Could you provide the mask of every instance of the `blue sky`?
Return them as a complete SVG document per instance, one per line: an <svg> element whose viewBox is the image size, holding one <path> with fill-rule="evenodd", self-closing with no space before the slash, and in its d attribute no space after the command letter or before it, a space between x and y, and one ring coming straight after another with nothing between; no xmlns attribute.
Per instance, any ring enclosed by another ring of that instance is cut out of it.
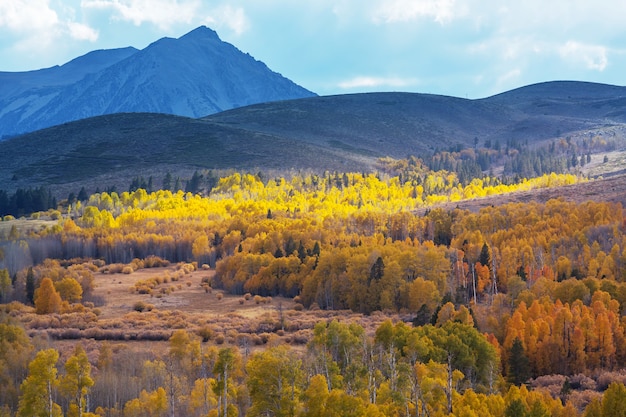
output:
<svg viewBox="0 0 626 417"><path fill-rule="evenodd" d="M267 64L270 68L321 95L374 91L404 91L451 95L459 97L480 98L536 82L555 80L577 80L626 85L626 1L614 0L274 0L0 0L0 71L26 71L62 64L91 50L131 46L141 49L161 37L179 37L202 24L215 29L221 38Z"/></svg>

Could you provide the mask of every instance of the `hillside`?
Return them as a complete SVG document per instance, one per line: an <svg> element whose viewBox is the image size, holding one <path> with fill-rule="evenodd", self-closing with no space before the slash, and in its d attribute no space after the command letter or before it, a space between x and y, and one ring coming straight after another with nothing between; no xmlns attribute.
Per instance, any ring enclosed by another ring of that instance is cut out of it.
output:
<svg viewBox="0 0 626 417"><path fill-rule="evenodd" d="M310 98L253 105L198 119L158 114L117 114L86 119L53 127L0 142L0 179L6 189L43 185L58 187L64 185L117 185L126 189L132 177L153 175L158 182L167 171L188 179L196 169L235 169L247 171L372 171L378 157L405 158L410 155L429 157L437 150L446 150L452 147L469 148L487 141L501 143L503 147L511 140L532 144L554 139L580 140L593 137L609 139L621 148L626 134L626 105L622 87L566 82L557 82L527 87L482 100L471 100L431 95L403 93L374 93ZM579 86L584 87L585 95L580 94Z"/></svg>
<svg viewBox="0 0 626 417"><path fill-rule="evenodd" d="M140 51L132 48L91 52L59 67L20 73L0 73L0 137L31 131L83 118L122 112L149 112L198 117L237 107L263 102L313 96L314 94L269 69L265 64L242 52L232 45L222 41L215 32L205 27L200 27L178 39L162 38Z"/></svg>

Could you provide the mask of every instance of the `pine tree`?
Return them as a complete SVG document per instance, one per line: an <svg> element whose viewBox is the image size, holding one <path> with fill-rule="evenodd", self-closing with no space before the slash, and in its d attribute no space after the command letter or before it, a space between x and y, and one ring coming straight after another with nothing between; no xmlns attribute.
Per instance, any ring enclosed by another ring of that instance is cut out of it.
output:
<svg viewBox="0 0 626 417"><path fill-rule="evenodd" d="M509 367L508 372L508 381L518 386L525 383L531 377L530 372L530 363L528 358L525 353L523 345L520 339L516 337L510 349L508 363Z"/></svg>
<svg viewBox="0 0 626 417"><path fill-rule="evenodd" d="M28 302L32 304L34 303L35 284L35 280L34 276L33 269L32 267L29 267L26 276L26 297Z"/></svg>
<svg viewBox="0 0 626 417"><path fill-rule="evenodd" d="M369 277L368 284L372 281L379 281L384 275L385 266L382 257L379 256L374 263L371 268Z"/></svg>
<svg viewBox="0 0 626 417"><path fill-rule="evenodd" d="M479 261L482 266L485 266L490 267L491 265L491 259L488 245L484 242L479 256L478 262Z"/></svg>

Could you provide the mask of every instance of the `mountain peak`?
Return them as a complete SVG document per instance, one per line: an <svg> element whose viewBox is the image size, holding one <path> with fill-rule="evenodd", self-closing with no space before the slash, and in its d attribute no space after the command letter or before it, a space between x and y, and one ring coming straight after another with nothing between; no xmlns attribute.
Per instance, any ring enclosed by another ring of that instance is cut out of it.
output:
<svg viewBox="0 0 626 417"><path fill-rule="evenodd" d="M186 34L179 38L181 40L186 39L184 40L193 39L211 39L221 41L216 31L211 29L206 26L199 26L198 28L194 29Z"/></svg>
<svg viewBox="0 0 626 417"><path fill-rule="evenodd" d="M10 82L9 75L0 74L0 137L39 129L84 118L122 112L149 112L191 117L200 117L246 105L314 96L315 94L297 85L228 43L222 41L215 31L205 26L201 26L177 39L163 38L138 51L131 48L91 52L51 71L30 73L27 82ZM25 77L19 73L10 75L14 79ZM56 77L50 81L50 73Z"/></svg>

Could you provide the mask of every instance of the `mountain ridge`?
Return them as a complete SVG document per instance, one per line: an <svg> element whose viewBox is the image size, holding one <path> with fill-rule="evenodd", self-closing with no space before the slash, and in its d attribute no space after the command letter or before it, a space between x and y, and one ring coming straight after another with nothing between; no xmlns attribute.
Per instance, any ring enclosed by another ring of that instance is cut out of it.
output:
<svg viewBox="0 0 626 417"><path fill-rule="evenodd" d="M306 98L251 105L200 118L192 118L150 113L124 113L89 118L56 126L0 142L0 181L7 188L38 186L69 187L76 189L78 184L116 184L123 189L134 176L163 176L166 171L189 179L193 171L202 169L282 172L307 171L374 171L379 157L405 158L411 155L428 158L436 151L473 148L478 144L500 142L504 148L512 141L537 145L569 140L575 141L597 137L613 141L626 150L626 105L619 96L585 100L564 98L558 106L543 106L541 97L528 101L519 99L521 90L508 94L504 93L493 99L474 100L416 93L367 93ZM555 82L550 88L576 90L577 84Z"/></svg>
<svg viewBox="0 0 626 417"><path fill-rule="evenodd" d="M36 130L83 118L119 112L146 112L167 113L192 117L198 117L232 108L261 102L314 96L315 94L297 85L234 46L221 40L215 31L202 26L178 38L161 38L140 51L133 48L93 51L63 65L41 70L22 73L0 73L0 93L0 137Z"/></svg>

